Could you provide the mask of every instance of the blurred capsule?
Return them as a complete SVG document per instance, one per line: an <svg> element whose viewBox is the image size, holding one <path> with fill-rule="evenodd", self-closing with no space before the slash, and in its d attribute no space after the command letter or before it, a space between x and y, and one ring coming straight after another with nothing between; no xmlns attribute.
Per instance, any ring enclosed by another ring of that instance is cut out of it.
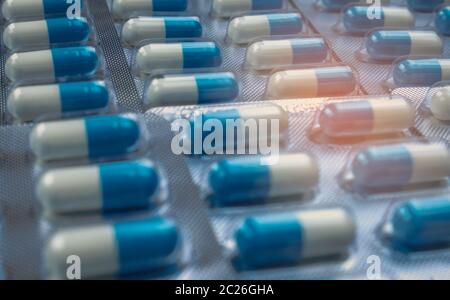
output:
<svg viewBox="0 0 450 300"><path fill-rule="evenodd" d="M444 3L445 0L407 0L407 3L408 7L415 11L420 12L430 12L434 11L437 7Z"/></svg>
<svg viewBox="0 0 450 300"><path fill-rule="evenodd" d="M450 5L439 10L436 16L435 23L435 25L438 31L442 34L448 36L450 35Z"/></svg>
<svg viewBox="0 0 450 300"><path fill-rule="evenodd" d="M450 59L407 59L401 61L394 67L393 78L395 84L400 87L413 87L424 86L429 87L440 81L450 80Z"/></svg>
<svg viewBox="0 0 450 300"><path fill-rule="evenodd" d="M450 86L445 86L447 87L442 87L438 88L431 98L431 102L430 107L432 113L435 118L442 121L450 121Z"/></svg>
<svg viewBox="0 0 450 300"><path fill-rule="evenodd" d="M223 17L229 17L240 14L254 11L269 10L281 9L283 6L283 0L212 0L212 12L216 15Z"/></svg>
<svg viewBox="0 0 450 300"><path fill-rule="evenodd" d="M75 3L74 2L57 0L4 0L2 7L2 13L4 18L8 20L25 19L40 19L52 17L65 17L73 10L70 8L81 9L83 6L83 0L80 0ZM77 5L79 2L79 6Z"/></svg>
<svg viewBox="0 0 450 300"><path fill-rule="evenodd" d="M182 12L187 10L188 4L188 0L112 0L112 11L114 15L120 18L126 18L131 16L142 15L150 15L154 13L169 12Z"/></svg>

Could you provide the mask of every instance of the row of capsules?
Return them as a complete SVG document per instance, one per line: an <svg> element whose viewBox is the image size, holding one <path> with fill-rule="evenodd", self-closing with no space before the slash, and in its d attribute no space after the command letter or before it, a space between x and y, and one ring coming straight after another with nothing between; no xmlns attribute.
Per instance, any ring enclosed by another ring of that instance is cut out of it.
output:
<svg viewBox="0 0 450 300"><path fill-rule="evenodd" d="M421 257L431 264L444 261L448 258L447 252L450 244L450 210L449 185L450 167L448 141L448 117L449 101L447 89L448 65L444 49L449 29L448 8L443 1L406 1L407 6L387 6L375 7L352 1L328 1L322 0L303 4L314 6L327 15L342 15L333 29L337 39L344 40L343 36L362 37L366 35L362 48L356 56L359 60L377 67L394 62L390 77L384 83L388 91L401 87L406 89L394 90L391 96L369 96L364 99L330 99L314 116L307 134L312 143L333 149L333 157L336 161L345 156L347 162L335 176L340 188L353 194L355 199L396 200L388 207L380 202L382 210L388 209L376 230L376 235L381 245L386 247L398 260L393 263L414 264L407 258ZM410 94L430 87L426 100L415 102L402 95L404 90L409 90ZM432 18L436 30L428 29L416 30L417 18L429 25ZM430 127L436 127L438 131L431 130L421 125L424 116L434 119ZM420 137L415 127L426 132L426 137ZM374 11L381 13L379 18L369 18ZM370 68L361 68L359 73L369 72ZM418 106L420 116L415 115ZM439 136L430 133L440 132ZM443 277L449 277L445 271ZM425 14L418 16L417 12ZM385 72L390 72L387 66Z"/></svg>
<svg viewBox="0 0 450 300"><path fill-rule="evenodd" d="M135 114L115 114L119 108L114 104L110 86L103 80L105 73L100 52L96 46L93 31L86 18L78 17L70 18L68 14L71 9L81 9L81 14L88 16L89 12L78 0L76 8L64 0L8 0L3 2L2 9L3 16L12 22L6 26L3 37L5 46L15 52L9 56L5 68L6 74L13 86L8 99L8 109L18 122L32 121L36 122L30 134L30 147L35 157L35 196L42 208L43 221L41 230L46 241L42 257L44 277L62 279L67 278L67 260L76 255L82 265L81 278L116 278L138 273L145 277L151 277L177 269L184 254L181 233L174 219L160 212L169 197L163 169L148 159L152 155L150 134L144 120Z"/></svg>

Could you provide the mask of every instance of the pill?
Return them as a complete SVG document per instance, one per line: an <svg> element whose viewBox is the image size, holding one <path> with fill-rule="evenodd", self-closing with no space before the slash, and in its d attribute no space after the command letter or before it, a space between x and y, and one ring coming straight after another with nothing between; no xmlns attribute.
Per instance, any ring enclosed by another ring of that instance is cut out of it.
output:
<svg viewBox="0 0 450 300"><path fill-rule="evenodd" d="M446 35L446 36L450 35L450 5L439 10L436 16L435 25L438 31L442 34Z"/></svg>
<svg viewBox="0 0 450 300"><path fill-rule="evenodd" d="M90 82L75 82L58 84L26 86L20 86L13 89L9 96L7 102L8 110L18 121L32 121L39 117L46 115L58 116L64 113L96 110L106 108L109 102L109 94L104 82L94 81Z"/></svg>
<svg viewBox="0 0 450 300"><path fill-rule="evenodd" d="M443 49L443 40L433 31L389 31L382 30L373 32L368 36L366 44L367 52L372 59L379 60L393 60L401 56L413 55L416 56L438 56L442 55Z"/></svg>
<svg viewBox="0 0 450 300"><path fill-rule="evenodd" d="M283 0L213 0L212 5L212 11L215 15L223 17L229 17L240 14L253 11L270 10L281 9L283 6Z"/></svg>
<svg viewBox="0 0 450 300"><path fill-rule="evenodd" d="M202 35L202 26L198 17L140 17L128 20L123 26L121 33L122 41L127 44L133 46L137 46L142 42L146 40L164 40L178 38L200 38Z"/></svg>
<svg viewBox="0 0 450 300"><path fill-rule="evenodd" d="M320 2L325 9L332 11L339 11L345 7L347 5L356 2L358 2L358 0L320 0Z"/></svg>
<svg viewBox="0 0 450 300"><path fill-rule="evenodd" d="M298 64L315 63L322 62L326 60L328 56L328 46L322 38L302 38L298 39L278 40L268 40L254 43L248 48L246 56L246 62L253 70L266 70L281 66L285 66Z"/></svg>
<svg viewBox="0 0 450 300"><path fill-rule="evenodd" d="M392 99L383 98L374 98L367 100L361 100L332 103L326 104L319 117L319 124L321 129L324 134L330 137L361 136L374 134L393 133L400 132L414 126L415 120L415 111L407 101L402 97L396 97Z"/></svg>
<svg viewBox="0 0 450 300"><path fill-rule="evenodd" d="M281 99L288 98L328 97L337 96L341 96L350 94L356 89L357 85L355 77L351 68L346 66L340 66L336 67L327 67L307 69L289 70L281 71L273 74L269 79L267 90L268 97Z"/></svg>
<svg viewBox="0 0 450 300"><path fill-rule="evenodd" d="M443 197L441 198L431 198L406 202L396 207L393 213L391 221L392 229L392 245L399 250L413 251L429 249L435 247L450 246L450 198Z"/></svg>
<svg viewBox="0 0 450 300"><path fill-rule="evenodd" d="M393 79L395 84L400 87L430 86L440 81L450 80L450 59L420 59L416 60L412 59L401 60L394 68Z"/></svg>
<svg viewBox="0 0 450 300"><path fill-rule="evenodd" d="M189 76L170 76L154 79L146 91L144 101L148 106L166 106L177 105L200 104L208 104L229 101L237 98L239 94L239 87L235 77L232 73L208 73Z"/></svg>
<svg viewBox="0 0 450 300"><path fill-rule="evenodd" d="M276 197L296 195L300 194L311 189L318 183L319 177L319 169L317 164L313 158L306 154L284 154L277 157L265 157L253 156L227 160L223 160L214 164L209 172L208 179L212 194L210 200L214 206L227 206L243 204L263 204Z"/></svg>
<svg viewBox="0 0 450 300"><path fill-rule="evenodd" d="M144 209L150 206L152 201L152 197L157 189L159 181L157 172L151 164L143 162L136 161L134 162L107 163L98 165L57 169L48 171L42 175L37 184L37 197L48 213L55 214L79 213L83 212L98 211L105 213L121 210Z"/></svg>
<svg viewBox="0 0 450 300"><path fill-rule="evenodd" d="M67 259L74 255L78 256L81 262L81 278L88 278L111 275L127 275L140 272L160 270L177 262L181 246L181 238L176 224L171 220L160 217L155 218L93 225L59 230L51 236L45 247L45 261L50 274L58 278L66 278L67 266Z"/></svg>
<svg viewBox="0 0 450 300"><path fill-rule="evenodd" d="M137 150L140 134L140 130L138 122L133 118L126 116L117 115L115 116L96 116L79 119L48 122L44 122L39 124L33 128L30 139L31 149L38 158L42 160L47 160L71 158L82 158L97 159L105 157L124 155L128 154Z"/></svg>
<svg viewBox="0 0 450 300"><path fill-rule="evenodd" d="M407 3L408 7L415 11L422 12L430 12L434 11L437 7L444 3L444 0L407 0Z"/></svg>
<svg viewBox="0 0 450 300"><path fill-rule="evenodd" d="M414 27L415 21L415 17L408 9L400 7L377 7L353 5L345 9L343 13L343 24L347 32L355 34L361 34L369 32L372 29L384 27L399 28L409 28Z"/></svg>
<svg viewBox="0 0 450 300"><path fill-rule="evenodd" d="M12 51L23 51L41 48L47 48L51 46L62 44L70 44L83 43L87 41L89 37L90 29L89 25L85 19L77 18L73 19L61 18L56 18L52 19L42 20L37 21L10 23L5 29L3 35L3 41L7 48Z"/></svg>
<svg viewBox="0 0 450 300"><path fill-rule="evenodd" d="M430 109L434 117L439 120L446 121L450 121L450 86L445 86L447 87L441 87L435 92L431 98L431 100Z"/></svg>
<svg viewBox="0 0 450 300"><path fill-rule="evenodd" d="M112 11L116 17L125 18L132 16L141 15L150 15L156 12L182 12L187 10L188 6L188 0L112 0Z"/></svg>
<svg viewBox="0 0 450 300"><path fill-rule="evenodd" d="M407 144L403 145L392 145L373 147L363 150L357 155L352 164L352 169L354 180L354 185L359 188L401 187L410 184L427 183L441 181L450 176L450 154L447 148L441 144Z"/></svg>
<svg viewBox="0 0 450 300"><path fill-rule="evenodd" d="M136 61L137 66L140 72L147 73L157 70L177 70L199 68L206 68L219 67L222 63L221 51L217 44L213 42L188 42L184 43L162 44L151 44L141 47L138 51Z"/></svg>
<svg viewBox="0 0 450 300"><path fill-rule="evenodd" d="M352 216L346 211L340 208L326 209L306 211L295 213L282 213L246 218L236 232L235 237L240 259L244 268L253 269L296 264L307 259L345 255L355 239L356 229Z"/></svg>
<svg viewBox="0 0 450 300"><path fill-rule="evenodd" d="M2 7L2 14L7 20L38 18L59 17L71 15L75 4L77 9L83 7L83 0L78 0L79 6L74 3L69 1L55 0L4 0Z"/></svg>
<svg viewBox="0 0 450 300"><path fill-rule="evenodd" d="M270 14L264 15L246 16L235 18L231 21L228 27L228 36L232 42L239 44L251 42L257 38L271 36L297 34L302 31L303 23L300 15L293 13L286 13L282 14Z"/></svg>
<svg viewBox="0 0 450 300"><path fill-rule="evenodd" d="M65 48L55 48L48 50L15 53L8 58L6 62L5 69L6 74L9 79L14 82L44 81L57 81L79 79L89 77L96 73L99 60L95 48L91 47L69 47Z"/></svg>

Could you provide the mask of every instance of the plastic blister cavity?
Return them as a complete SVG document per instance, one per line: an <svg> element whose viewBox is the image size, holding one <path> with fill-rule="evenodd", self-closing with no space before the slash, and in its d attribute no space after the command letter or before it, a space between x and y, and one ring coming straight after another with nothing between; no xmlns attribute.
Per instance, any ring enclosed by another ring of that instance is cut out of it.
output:
<svg viewBox="0 0 450 300"><path fill-rule="evenodd" d="M437 121L440 125L449 126L450 124L450 81L443 81L445 82L440 82L431 87L428 91L425 99L421 105L421 112L424 113L425 117L430 117Z"/></svg>

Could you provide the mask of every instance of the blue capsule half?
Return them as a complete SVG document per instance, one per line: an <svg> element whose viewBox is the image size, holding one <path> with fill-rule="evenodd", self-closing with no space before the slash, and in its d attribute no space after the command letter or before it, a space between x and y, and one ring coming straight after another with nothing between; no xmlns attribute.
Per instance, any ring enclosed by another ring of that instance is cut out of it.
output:
<svg viewBox="0 0 450 300"><path fill-rule="evenodd" d="M264 10L281 9L283 6L283 0L251 0L252 8L252 10Z"/></svg>
<svg viewBox="0 0 450 300"><path fill-rule="evenodd" d="M435 25L437 29L441 34L446 35L450 35L450 6L448 6L443 8L437 13L435 21Z"/></svg>
<svg viewBox="0 0 450 300"><path fill-rule="evenodd" d="M395 66L393 73L393 79L395 84L400 87L432 86L434 84L440 81L450 80L450 60L442 59L426 59L412 60L408 59L400 62Z"/></svg>
<svg viewBox="0 0 450 300"><path fill-rule="evenodd" d="M97 69L99 59L94 47L69 47L67 48L57 48L51 49L54 69L54 74L55 78L76 78L93 75Z"/></svg>
<svg viewBox="0 0 450 300"><path fill-rule="evenodd" d="M94 81L90 82L81 82L63 83L58 85L60 94L61 112L71 112L78 111L93 110L106 107L109 102L109 94L106 86L103 82Z"/></svg>
<svg viewBox="0 0 450 300"><path fill-rule="evenodd" d="M47 23L49 40L50 44L58 44L80 42L84 42L88 40L90 32L90 27L88 23L85 19L73 18L75 19L61 18L55 18L46 20Z"/></svg>
<svg viewBox="0 0 450 300"><path fill-rule="evenodd" d="M430 12L434 11L437 7L443 4L445 0L407 0L407 5L413 10L419 12Z"/></svg>

